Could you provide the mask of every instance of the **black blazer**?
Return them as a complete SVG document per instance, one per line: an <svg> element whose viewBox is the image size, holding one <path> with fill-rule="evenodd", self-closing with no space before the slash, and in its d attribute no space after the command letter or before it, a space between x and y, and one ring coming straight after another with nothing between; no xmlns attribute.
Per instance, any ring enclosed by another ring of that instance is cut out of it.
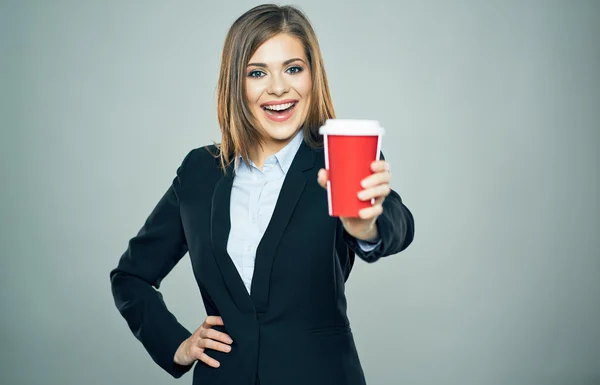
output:
<svg viewBox="0 0 600 385"><path fill-rule="evenodd" d="M272 218L258 247L250 296L226 250L230 226L230 197L234 170L230 166L225 176L219 168L219 161L204 147L191 150L178 169L172 184L154 209L137 235L130 240L128 247L110 276L115 304L134 334L157 364L173 376L180 377L193 366L179 366L172 361L179 344L191 335L167 308L158 289L162 280L182 257L188 252L207 315L221 315L225 326L218 329L229 334L234 340L230 354L207 349L207 354L222 363L217 369L198 361L194 370L193 385L253 385L258 377L261 385L363 385L365 380L347 317L344 287L356 255L368 262L399 252L412 243L414 227L412 215L393 190L384 202L384 212L376 222L382 242L375 250L364 254L353 237L345 232L339 219L328 215L326 191L317 184L317 171L325 166L323 150L315 150L302 143L285 178Z"/></svg>

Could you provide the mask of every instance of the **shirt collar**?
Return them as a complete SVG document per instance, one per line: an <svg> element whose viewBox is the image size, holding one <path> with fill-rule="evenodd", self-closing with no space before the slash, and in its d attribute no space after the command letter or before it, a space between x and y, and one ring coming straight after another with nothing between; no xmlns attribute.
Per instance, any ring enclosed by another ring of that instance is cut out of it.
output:
<svg viewBox="0 0 600 385"><path fill-rule="evenodd" d="M299 131L285 147L280 150L280 151L273 155L276 159L284 174L287 174L288 171L298 150L302 143L304 138L303 131L301 128ZM243 163L243 159L240 154L235 160L234 169L237 173L239 167Z"/></svg>
<svg viewBox="0 0 600 385"><path fill-rule="evenodd" d="M285 147L275 154L280 166L286 175L298 150L301 145L304 138L302 128L299 131Z"/></svg>

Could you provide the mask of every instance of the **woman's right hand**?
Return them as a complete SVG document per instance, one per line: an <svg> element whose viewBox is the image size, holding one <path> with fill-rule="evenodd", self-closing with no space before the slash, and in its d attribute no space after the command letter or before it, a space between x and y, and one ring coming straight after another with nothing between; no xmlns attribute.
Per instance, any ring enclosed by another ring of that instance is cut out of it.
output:
<svg viewBox="0 0 600 385"><path fill-rule="evenodd" d="M224 326L223 319L219 316L208 316L202 325L187 339L182 342L175 354L174 358L174 362L180 365L185 366L192 364L195 360L199 360L212 367L219 367L220 363L205 353L205 349L212 349L227 353L231 351L231 343L233 342L230 336L225 333L220 332L212 328L214 326Z"/></svg>

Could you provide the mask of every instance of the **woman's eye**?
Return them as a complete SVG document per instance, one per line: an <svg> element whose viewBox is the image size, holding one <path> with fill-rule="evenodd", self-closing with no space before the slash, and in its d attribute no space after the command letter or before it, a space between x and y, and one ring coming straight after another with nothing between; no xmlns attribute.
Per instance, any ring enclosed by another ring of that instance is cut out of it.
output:
<svg viewBox="0 0 600 385"><path fill-rule="evenodd" d="M264 74L263 72L258 70L255 70L248 73L248 77L255 78L260 78L264 76Z"/></svg>
<svg viewBox="0 0 600 385"><path fill-rule="evenodd" d="M297 66L292 66L294 67L290 67L287 71L291 74L295 74L301 72L303 69L301 67Z"/></svg>

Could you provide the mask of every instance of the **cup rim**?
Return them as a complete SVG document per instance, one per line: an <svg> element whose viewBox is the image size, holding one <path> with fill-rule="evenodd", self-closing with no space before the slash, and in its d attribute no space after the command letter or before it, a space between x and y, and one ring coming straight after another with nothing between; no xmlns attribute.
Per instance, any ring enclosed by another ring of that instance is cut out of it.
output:
<svg viewBox="0 0 600 385"><path fill-rule="evenodd" d="M324 125L320 127L319 132L322 135L332 135L355 136L383 135L385 133L385 129L380 124L378 120L356 119L327 119Z"/></svg>

